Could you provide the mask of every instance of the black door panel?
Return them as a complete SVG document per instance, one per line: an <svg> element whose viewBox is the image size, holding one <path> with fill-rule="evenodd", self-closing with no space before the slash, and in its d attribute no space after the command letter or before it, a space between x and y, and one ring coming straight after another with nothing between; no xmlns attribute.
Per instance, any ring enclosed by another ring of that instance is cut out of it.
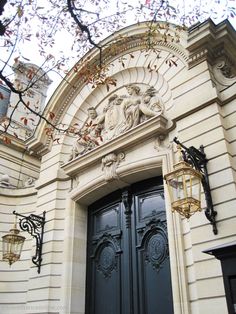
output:
<svg viewBox="0 0 236 314"><path fill-rule="evenodd" d="M134 184L126 190L118 191L100 200L89 207L88 218L88 253L86 295L86 314L172 314L173 312L168 245L167 230L163 189L159 177Z"/></svg>

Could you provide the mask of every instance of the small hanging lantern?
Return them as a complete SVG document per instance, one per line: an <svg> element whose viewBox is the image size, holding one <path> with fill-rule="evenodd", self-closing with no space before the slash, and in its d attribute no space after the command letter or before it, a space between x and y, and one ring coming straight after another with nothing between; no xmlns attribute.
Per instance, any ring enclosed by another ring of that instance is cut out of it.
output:
<svg viewBox="0 0 236 314"><path fill-rule="evenodd" d="M35 254L32 258L32 262L36 265L38 269L38 273L40 273L42 260L42 251L44 230L44 226L46 222L45 217L46 211L43 212L42 217L34 214L30 214L29 216L25 216L14 211L13 212L14 215L21 217L19 221L19 226L21 230L26 231L35 238L36 242L36 249ZM7 261L10 265L20 259L20 257L25 237L19 235L19 231L16 227L16 220L14 226L6 236L2 236L3 249L3 261Z"/></svg>
<svg viewBox="0 0 236 314"><path fill-rule="evenodd" d="M174 171L167 174L164 177L166 181L171 201L172 211L176 211L184 217L189 218L196 212L201 210L201 186L202 174L198 171L194 169L186 162L182 160L178 162L178 163L174 165Z"/></svg>
<svg viewBox="0 0 236 314"><path fill-rule="evenodd" d="M9 233L4 236L2 236L2 240L3 248L2 246L3 256L3 261L4 261L8 262L10 266L15 262L20 259L20 257L25 238L24 236L19 235L20 231L16 228L16 223L15 221L13 228L9 230L11 231Z"/></svg>
<svg viewBox="0 0 236 314"><path fill-rule="evenodd" d="M206 204L205 215L206 217L212 225L214 234L218 233L215 216L216 217L217 213L214 209L211 194L207 170L206 165L208 161L204 152L204 147L201 145L199 150L192 146L188 148L185 146L175 137L173 140L177 145L180 156L179 162L174 165L174 170L164 176L167 184L173 213L175 210L184 217L189 218L196 212L202 210L201 205L201 187L202 185L205 196Z"/></svg>

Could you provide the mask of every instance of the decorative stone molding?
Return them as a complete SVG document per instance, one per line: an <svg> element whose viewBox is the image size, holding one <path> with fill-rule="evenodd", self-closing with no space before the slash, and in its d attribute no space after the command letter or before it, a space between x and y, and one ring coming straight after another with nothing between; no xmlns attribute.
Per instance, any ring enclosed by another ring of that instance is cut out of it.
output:
<svg viewBox="0 0 236 314"><path fill-rule="evenodd" d="M233 68L229 63L228 64L226 60L221 60L223 61L218 62L216 66L216 69L221 71L221 72L225 78L230 79L234 78L235 77L235 73L233 72Z"/></svg>
<svg viewBox="0 0 236 314"><path fill-rule="evenodd" d="M204 48L202 49L192 53L189 58L188 62L189 66L189 68L191 68L197 65L205 60L207 60L208 54L209 52L207 48Z"/></svg>
<svg viewBox="0 0 236 314"><path fill-rule="evenodd" d="M169 145L164 145L164 140L166 139L166 135L165 134L161 134L155 138L154 147L157 151L160 151L164 149L170 148L170 143L167 144Z"/></svg>
<svg viewBox="0 0 236 314"><path fill-rule="evenodd" d="M115 153L111 153L102 158L102 169L104 172L105 179L106 181L110 181L116 179L118 179L118 174L117 176L116 170L120 162L125 159L125 155L124 153L120 153L116 155Z"/></svg>
<svg viewBox="0 0 236 314"><path fill-rule="evenodd" d="M233 65L228 58L224 56L219 59L218 60L213 66L212 71L213 75L213 79L216 85L219 90L220 91L224 90L226 87L230 86L236 82L236 74Z"/></svg>
<svg viewBox="0 0 236 314"><path fill-rule="evenodd" d="M34 186L35 184L35 179L31 177L26 178L23 182L23 186L26 187Z"/></svg>

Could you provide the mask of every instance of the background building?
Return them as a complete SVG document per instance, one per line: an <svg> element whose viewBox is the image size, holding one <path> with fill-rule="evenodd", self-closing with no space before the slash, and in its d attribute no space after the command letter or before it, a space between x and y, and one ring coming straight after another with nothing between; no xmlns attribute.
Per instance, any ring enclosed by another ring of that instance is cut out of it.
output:
<svg viewBox="0 0 236 314"><path fill-rule="evenodd" d="M158 24L159 31L151 38L145 23L128 27L106 40L107 44L113 39L118 39L105 52L105 60L114 85L99 85L94 88L79 74L84 73L83 63L78 65L78 71L71 71L57 89L44 110L55 113L56 122L80 128L81 136L60 135L60 140L53 142L45 131L46 123L39 124L33 135L24 131L22 137L14 138L9 145L1 144L0 230L2 235L7 234L13 223L13 209L24 215L46 213L42 267L39 275L31 260L35 247L35 241L25 232L26 240L20 260L10 267L6 262L0 262L0 308L2 314L25 313L72 313L81 314L97 308L96 313L131 313L129 309L133 307L136 314L157 313L155 297L163 308L170 303L170 308L161 309L159 313L190 314L228 314L220 261L202 252L215 246L235 241L236 213L235 181L236 141L236 77L235 72L236 48L236 33L227 21L214 25L210 20L184 31L174 26L163 23ZM176 136L186 147L204 145L214 208L217 212L217 236L212 231L212 227L203 212L194 215L189 221L170 211L170 202L162 176L171 171L177 158L176 147L172 140ZM89 53L91 69L98 57L97 52L93 50ZM161 286L156 286L156 278L160 278ZM147 49L148 39L154 49Z"/></svg>

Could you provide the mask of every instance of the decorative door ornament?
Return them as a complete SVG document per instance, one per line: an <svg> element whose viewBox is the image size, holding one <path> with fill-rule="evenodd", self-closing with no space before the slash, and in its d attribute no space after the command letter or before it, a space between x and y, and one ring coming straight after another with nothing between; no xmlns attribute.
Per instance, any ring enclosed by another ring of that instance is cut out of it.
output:
<svg viewBox="0 0 236 314"><path fill-rule="evenodd" d="M95 262L97 270L105 277L103 278L108 278L112 275L112 271L117 269L117 260L118 256L121 252L121 250L118 243L116 238L120 236L118 235L112 235L105 232L98 240L92 258L95 258Z"/></svg>

